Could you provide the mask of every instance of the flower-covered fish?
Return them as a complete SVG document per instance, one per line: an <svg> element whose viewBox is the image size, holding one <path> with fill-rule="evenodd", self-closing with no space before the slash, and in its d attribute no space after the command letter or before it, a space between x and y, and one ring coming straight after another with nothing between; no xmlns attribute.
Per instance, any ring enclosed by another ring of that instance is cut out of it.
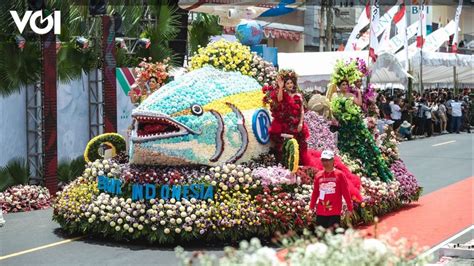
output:
<svg viewBox="0 0 474 266"><path fill-rule="evenodd" d="M263 106L261 86L256 80L237 72L224 72L211 67L205 67L186 74L169 83L150 96L137 108L132 112L133 122L133 128L130 139L130 154L131 162L135 164L180 165L192 164L214 165L226 162L244 162L269 150L268 130L270 119L268 113Z"/></svg>

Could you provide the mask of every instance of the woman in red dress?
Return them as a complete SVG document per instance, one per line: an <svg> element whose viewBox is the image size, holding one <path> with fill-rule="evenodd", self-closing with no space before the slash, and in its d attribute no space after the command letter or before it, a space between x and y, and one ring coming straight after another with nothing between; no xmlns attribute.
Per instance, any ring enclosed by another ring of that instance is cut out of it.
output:
<svg viewBox="0 0 474 266"><path fill-rule="evenodd" d="M308 150L307 139L310 133L307 126L304 122L304 114L303 95L297 91L297 78L295 72L290 70L282 70L277 77L277 87L266 86L262 89L267 96L263 99L266 103L270 103L270 107L273 119L269 130L270 138L273 143L274 153L277 159L281 161L282 149L285 138L292 137L297 140L299 145L300 165L313 167L319 170L323 169L321 162L321 151L313 150ZM360 178L352 173L343 163L337 155L335 158L335 167L343 172L349 181L349 190L352 196L353 200L360 202L362 198L360 194Z"/></svg>
<svg viewBox="0 0 474 266"><path fill-rule="evenodd" d="M282 70L277 77L277 88L270 93L271 103L271 109L273 120L269 131L271 140L274 144L275 154L279 157L282 153L282 146L286 136L289 135L296 139L299 145L300 159L302 164L305 164L307 149L307 144L306 140L309 136L309 131L307 126L304 122L304 113L303 98L302 94L297 91L297 77L295 72L291 70Z"/></svg>

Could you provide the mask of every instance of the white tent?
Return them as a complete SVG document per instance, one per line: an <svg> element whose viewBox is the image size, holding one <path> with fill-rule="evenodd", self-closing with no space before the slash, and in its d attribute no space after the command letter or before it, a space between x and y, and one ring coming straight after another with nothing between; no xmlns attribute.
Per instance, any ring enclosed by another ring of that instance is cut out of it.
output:
<svg viewBox="0 0 474 266"><path fill-rule="evenodd" d="M457 80L458 84L474 84L474 58L472 55L468 55L448 53L432 52L428 53L424 52L421 61L420 53L416 53L411 59L411 66L415 75L415 82L418 82L420 77L420 61L423 69L423 84L443 84L443 86L452 86L454 83L454 67L456 67Z"/></svg>
<svg viewBox="0 0 474 266"><path fill-rule="evenodd" d="M278 64L280 69L291 69L295 70L299 77L299 84L302 89L310 90L315 89L324 91L329 81L337 60L341 59L345 61L352 59L361 58L368 61L368 51L354 51L352 52L317 52L295 53L278 53ZM400 83L405 84L408 74L404 71L402 66L393 54L389 54L385 53L380 55L375 65L369 66L372 70L371 82L376 83Z"/></svg>

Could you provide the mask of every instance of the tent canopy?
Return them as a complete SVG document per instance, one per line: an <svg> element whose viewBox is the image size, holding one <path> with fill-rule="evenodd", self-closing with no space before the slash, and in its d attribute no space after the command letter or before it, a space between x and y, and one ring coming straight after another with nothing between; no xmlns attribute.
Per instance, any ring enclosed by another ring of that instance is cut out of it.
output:
<svg viewBox="0 0 474 266"><path fill-rule="evenodd" d="M423 52L422 61L421 58L420 53L416 53L411 59L411 66L414 72L416 81L418 81L420 77L420 62L423 66L423 75L422 79L424 84L433 84L437 83L442 84L454 84L454 67L456 67L457 81L459 83L470 84L474 84L474 57L471 55L456 54L452 53L430 52Z"/></svg>
<svg viewBox="0 0 474 266"><path fill-rule="evenodd" d="M291 69L295 70L299 77L299 84L302 89L315 89L324 91L329 81L337 60L341 59L345 61L352 59L361 58L368 61L368 51L353 51L351 52L317 52L295 53L278 53L278 64L280 69ZM372 70L371 82L378 83L405 83L407 79L408 75L403 69L403 67L399 62L396 57L391 54L384 53L379 56L376 64L369 66Z"/></svg>

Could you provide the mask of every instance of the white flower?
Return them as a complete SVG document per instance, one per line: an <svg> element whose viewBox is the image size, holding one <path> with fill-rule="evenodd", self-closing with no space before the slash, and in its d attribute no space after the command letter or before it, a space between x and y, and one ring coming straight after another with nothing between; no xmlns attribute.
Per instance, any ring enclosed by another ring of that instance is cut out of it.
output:
<svg viewBox="0 0 474 266"><path fill-rule="evenodd" d="M134 231L134 230L131 226L128 230L129 233L133 233Z"/></svg>
<svg viewBox="0 0 474 266"><path fill-rule="evenodd" d="M181 224L182 223L182 219L181 218L177 218L176 221L177 224Z"/></svg>
<svg viewBox="0 0 474 266"><path fill-rule="evenodd" d="M123 227L125 230L129 230L130 226L128 224L124 224Z"/></svg>
<svg viewBox="0 0 474 266"><path fill-rule="evenodd" d="M165 220L161 220L160 223L161 225L165 225L166 223L166 221Z"/></svg>
<svg viewBox="0 0 474 266"><path fill-rule="evenodd" d="M121 227L117 225L115 228L116 231L120 231L121 229Z"/></svg>
<svg viewBox="0 0 474 266"><path fill-rule="evenodd" d="M364 239L363 244L363 249L367 251L375 254L379 256L384 256L387 252L387 248L384 243L377 239L372 238L370 239Z"/></svg>
<svg viewBox="0 0 474 266"><path fill-rule="evenodd" d="M138 227L138 230L143 230L143 225L138 225L137 229Z"/></svg>
<svg viewBox="0 0 474 266"><path fill-rule="evenodd" d="M181 229L179 228L175 228L175 232L179 234L181 231Z"/></svg>
<svg viewBox="0 0 474 266"><path fill-rule="evenodd" d="M110 224L111 227L113 227L117 224L113 221L111 221Z"/></svg>
<svg viewBox="0 0 474 266"><path fill-rule="evenodd" d="M324 243L313 243L315 244L311 244L306 247L305 255L314 256L321 258L324 258L327 252L328 248Z"/></svg>
<svg viewBox="0 0 474 266"><path fill-rule="evenodd" d="M123 223L123 219L119 218L117 221L118 224L122 224Z"/></svg>

